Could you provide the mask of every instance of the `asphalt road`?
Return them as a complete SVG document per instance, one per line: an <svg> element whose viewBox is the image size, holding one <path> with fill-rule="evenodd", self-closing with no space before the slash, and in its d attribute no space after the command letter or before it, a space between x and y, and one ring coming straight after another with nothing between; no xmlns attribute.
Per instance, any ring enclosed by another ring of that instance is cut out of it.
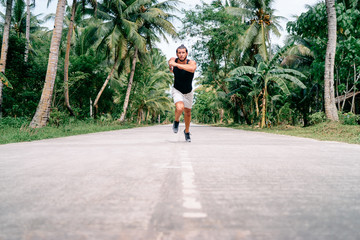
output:
<svg viewBox="0 0 360 240"><path fill-rule="evenodd" d="M92 134L24 143L0 145L0 240L57 240L61 239L78 240L233 240L241 239L272 240L356 240L360 239L360 146L334 142L324 142L308 139L214 127L192 126L192 143L185 143L182 124L178 134L172 133L171 126L167 125Z"/></svg>

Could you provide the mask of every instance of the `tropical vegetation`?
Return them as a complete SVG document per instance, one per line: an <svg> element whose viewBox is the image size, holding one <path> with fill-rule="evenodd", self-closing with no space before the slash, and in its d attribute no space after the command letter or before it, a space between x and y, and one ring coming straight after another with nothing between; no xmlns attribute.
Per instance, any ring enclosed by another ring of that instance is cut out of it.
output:
<svg viewBox="0 0 360 240"><path fill-rule="evenodd" d="M0 72L0 117L27 119L29 127L40 128L57 118L82 120L107 118L120 124L126 122L139 124L150 123L170 123L173 119L173 105L169 94L173 76L168 70L167 60L162 50L156 47L162 40L179 38L194 43L190 49L191 57L195 59L198 66L195 84L195 103L193 109L193 121L203 123L243 124L265 128L284 125L307 126L328 120L348 123L349 115L352 123L357 123L360 110L359 98L360 58L360 33L357 26L360 22L360 3L355 0L326 0L311 6L293 21L288 21L286 29L288 34L283 46L274 44L273 38L281 33L280 21L285 21L273 7L274 0L219 0L205 1L193 9L188 9L180 15L181 4L176 0L58 0L56 14L44 16L32 14L35 4L41 4L33 0L2 0L3 10L0 22L1 51ZM52 31L43 26L49 18L55 18L55 27ZM175 28L178 17L182 16L182 26Z"/></svg>

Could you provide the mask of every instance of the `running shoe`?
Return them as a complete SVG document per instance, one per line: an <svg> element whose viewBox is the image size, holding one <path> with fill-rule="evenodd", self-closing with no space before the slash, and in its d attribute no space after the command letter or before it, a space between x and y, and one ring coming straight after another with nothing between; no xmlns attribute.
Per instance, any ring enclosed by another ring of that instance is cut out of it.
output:
<svg viewBox="0 0 360 240"><path fill-rule="evenodd" d="M191 142L190 133L191 132L186 133L184 129L185 140L188 142Z"/></svg>
<svg viewBox="0 0 360 240"><path fill-rule="evenodd" d="M172 128L174 133L177 133L179 129L179 122L175 121L174 120L173 127Z"/></svg>

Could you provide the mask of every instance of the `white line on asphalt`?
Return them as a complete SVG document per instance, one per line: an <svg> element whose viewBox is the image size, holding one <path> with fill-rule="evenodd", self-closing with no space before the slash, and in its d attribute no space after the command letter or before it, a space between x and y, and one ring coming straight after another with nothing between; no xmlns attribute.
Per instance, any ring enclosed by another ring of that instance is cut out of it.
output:
<svg viewBox="0 0 360 240"><path fill-rule="evenodd" d="M198 212L199 213L193 212L185 212L184 214L183 212L183 217L186 218L206 218L207 216L207 214L206 213Z"/></svg>
<svg viewBox="0 0 360 240"><path fill-rule="evenodd" d="M182 186L183 190L183 207L187 210L183 214L183 218L203 218L208 217L206 213L202 212L202 205L199 199L199 193L194 182L195 173L194 173L191 161L186 155L187 154L184 150L181 153L181 159L183 160L181 163Z"/></svg>

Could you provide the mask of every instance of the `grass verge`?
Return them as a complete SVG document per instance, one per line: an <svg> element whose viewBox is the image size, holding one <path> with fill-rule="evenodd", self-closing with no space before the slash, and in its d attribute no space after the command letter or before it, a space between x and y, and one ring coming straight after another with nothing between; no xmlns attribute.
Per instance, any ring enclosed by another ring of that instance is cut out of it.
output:
<svg viewBox="0 0 360 240"><path fill-rule="evenodd" d="M360 125L344 125L340 123L336 122L324 122L319 124L307 127L293 126L286 125L284 126L276 126L276 127L260 129L261 128L246 125L232 124L226 125L222 124L220 125L218 124L214 126L230 127L230 128L247 130L264 132L276 134L288 135L315 139L323 141L335 141L348 143L355 144L360 144Z"/></svg>
<svg viewBox="0 0 360 240"><path fill-rule="evenodd" d="M91 133L107 131L125 129L139 127L139 125L128 123L124 124L120 124L116 122L103 122L90 120L86 121L74 121L58 126L51 125L41 128L37 129L33 129L28 127L28 122L21 120L12 120L9 122L0 121L0 144L4 144L37 140L70 136Z"/></svg>

